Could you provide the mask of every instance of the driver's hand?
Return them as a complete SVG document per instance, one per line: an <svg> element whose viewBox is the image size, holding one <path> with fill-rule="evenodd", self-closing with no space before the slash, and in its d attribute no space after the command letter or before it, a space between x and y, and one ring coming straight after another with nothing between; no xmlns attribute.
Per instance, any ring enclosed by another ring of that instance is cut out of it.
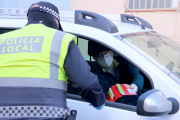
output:
<svg viewBox="0 0 180 120"><path fill-rule="evenodd" d="M137 93L138 89L137 85L133 84L131 84L131 88Z"/></svg>

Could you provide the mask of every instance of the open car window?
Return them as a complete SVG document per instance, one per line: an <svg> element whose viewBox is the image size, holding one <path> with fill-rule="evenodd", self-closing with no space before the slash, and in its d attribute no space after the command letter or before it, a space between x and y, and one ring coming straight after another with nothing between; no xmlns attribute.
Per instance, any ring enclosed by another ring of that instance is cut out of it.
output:
<svg viewBox="0 0 180 120"><path fill-rule="evenodd" d="M95 61L92 56L90 59L90 56L88 54L88 41L93 41L90 38L78 37L78 46L80 50L81 53L86 61L87 61L91 68L91 64L90 66L89 62L95 62ZM115 102L106 101L106 106L114 107L117 108L124 109L132 111L135 111L136 110L135 106L130 105L126 104L119 103ZM143 75L144 79L144 87L142 91L142 93L143 93L151 89L153 89L153 87L154 87L152 82L151 79L150 79L143 73L142 72L142 71L139 72ZM68 97L71 99L82 100L80 96L77 96L78 94L76 90L76 94L75 92L74 94L75 90L71 90L69 92L69 90L67 91L71 94L68 94ZM121 56L118 53L114 52L114 57L116 57ZM72 85L70 89L74 89L72 87ZM73 91L73 93L71 92Z"/></svg>

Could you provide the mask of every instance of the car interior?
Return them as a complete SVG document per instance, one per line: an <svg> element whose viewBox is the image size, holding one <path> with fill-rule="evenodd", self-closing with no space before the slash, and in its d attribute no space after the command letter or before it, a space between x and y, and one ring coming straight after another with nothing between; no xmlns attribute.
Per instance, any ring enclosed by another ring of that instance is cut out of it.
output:
<svg viewBox="0 0 180 120"><path fill-rule="evenodd" d="M89 39L82 37L78 37L78 44L77 44L80 50L80 51L84 58L86 60L90 67L91 67L91 65L94 61L95 63L95 61L92 56L91 50L90 50L91 48L92 40L88 38ZM136 66L136 69L137 67L140 73L144 78L144 86L142 90L141 91L142 95L145 92L154 88L153 83L151 79L141 68ZM68 88L68 93L78 95L78 90L73 88L70 82L69 81ZM114 56L115 59L119 57L123 57L124 59L124 56L120 55L120 54L113 50ZM129 62L133 64L135 64L130 61Z"/></svg>

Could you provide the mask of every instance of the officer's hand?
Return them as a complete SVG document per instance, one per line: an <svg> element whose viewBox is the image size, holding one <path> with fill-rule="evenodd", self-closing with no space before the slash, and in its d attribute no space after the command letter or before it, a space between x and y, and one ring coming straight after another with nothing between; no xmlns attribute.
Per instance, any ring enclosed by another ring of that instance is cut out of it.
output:
<svg viewBox="0 0 180 120"><path fill-rule="evenodd" d="M90 102L89 106L93 106L96 110L100 110L105 106L105 102L102 106L98 107L94 107Z"/></svg>
<svg viewBox="0 0 180 120"><path fill-rule="evenodd" d="M133 88L133 89L137 94L138 89L137 85L133 84L131 84L131 88Z"/></svg>

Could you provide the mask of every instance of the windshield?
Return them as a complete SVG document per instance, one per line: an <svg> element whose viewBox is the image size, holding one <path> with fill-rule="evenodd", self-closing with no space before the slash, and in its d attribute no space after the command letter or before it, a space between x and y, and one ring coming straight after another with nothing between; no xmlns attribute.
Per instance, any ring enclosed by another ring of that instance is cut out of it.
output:
<svg viewBox="0 0 180 120"><path fill-rule="evenodd" d="M172 73L178 77L179 79L180 77L180 44L178 44L172 40L162 35L157 33L157 32L152 31L150 32L145 32L129 34L121 35L125 41L134 45L146 53L159 63L160 63L160 65L161 69L166 70L166 74L168 74L168 75Z"/></svg>

